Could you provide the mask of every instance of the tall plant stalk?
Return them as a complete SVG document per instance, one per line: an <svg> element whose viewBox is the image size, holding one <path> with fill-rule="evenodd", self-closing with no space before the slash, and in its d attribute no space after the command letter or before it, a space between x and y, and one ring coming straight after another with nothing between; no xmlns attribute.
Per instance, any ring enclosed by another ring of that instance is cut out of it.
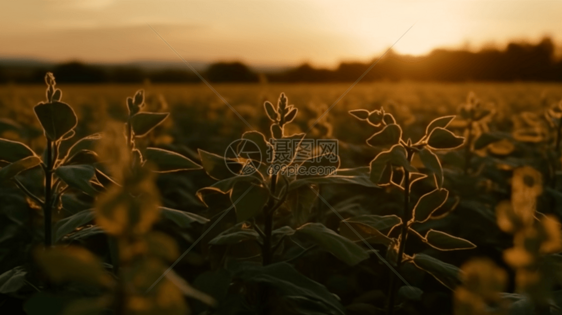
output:
<svg viewBox="0 0 562 315"><path fill-rule="evenodd" d="M262 265L266 266L272 263L273 257L271 242L272 240L273 222L273 218L274 212L276 207L274 198L270 198L266 207L264 207L264 225L262 253ZM271 192L272 196L275 196L277 178L277 174L273 174L271 180Z"/></svg>
<svg viewBox="0 0 562 315"><path fill-rule="evenodd" d="M555 152L559 155L560 155L560 147L562 135L562 119L559 119L557 127L557 132L555 148Z"/></svg>
<svg viewBox="0 0 562 315"><path fill-rule="evenodd" d="M551 188L555 189L557 184L557 180L556 173L559 164L558 159L561 156L560 149L562 138L562 118L560 118L556 127L555 151L556 157L557 158L553 167L554 169L554 174L551 181Z"/></svg>
<svg viewBox="0 0 562 315"><path fill-rule="evenodd" d="M467 140L465 146L465 160L464 171L464 175L468 175L468 172L470 168L470 164L472 157L472 153L471 149L473 137L473 121L471 120L469 121L468 130L468 135Z"/></svg>
<svg viewBox="0 0 562 315"><path fill-rule="evenodd" d="M44 244L46 248L52 247L52 198L53 176L54 159L53 150L53 142L47 138L46 159L44 168L45 180L44 196L45 200L43 209L44 215Z"/></svg>
<svg viewBox="0 0 562 315"><path fill-rule="evenodd" d="M411 217L410 202L410 172L404 168L404 200L402 218L403 223L401 227L398 255L396 261L396 265L398 269L402 263L402 258L405 251L407 237L409 226L408 222L409 222ZM389 291L389 296L387 308L387 314L392 315L394 312L394 306L396 291L395 287L396 285L397 277L392 275L391 279ZM410 162L413 155L411 149L406 148L408 161Z"/></svg>

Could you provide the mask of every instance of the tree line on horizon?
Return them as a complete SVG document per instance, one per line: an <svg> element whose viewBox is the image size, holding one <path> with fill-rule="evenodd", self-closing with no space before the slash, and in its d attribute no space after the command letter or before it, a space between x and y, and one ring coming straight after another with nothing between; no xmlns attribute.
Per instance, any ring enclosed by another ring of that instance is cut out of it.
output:
<svg viewBox="0 0 562 315"><path fill-rule="evenodd" d="M436 49L426 55L421 56L401 55L390 51L377 63L375 68L367 73L361 81L398 81L402 80L425 81L446 81L450 82L471 81L524 81L557 82L562 81L562 58L556 57L556 47L550 38L545 38L535 44L510 42L504 49L489 48L478 51ZM201 83L200 78L188 69L181 67L175 68L147 70L140 67L126 66L98 66L74 61L50 66L20 66L0 65L0 83L42 83L45 71L53 72L59 83L140 83L147 80L154 83ZM356 62L343 62L335 69L316 68L307 63L284 71L259 73L240 62L219 62L211 64L201 73L207 80L214 83L253 83L263 81L285 83L322 83L353 82L359 78L378 58L366 63Z"/></svg>

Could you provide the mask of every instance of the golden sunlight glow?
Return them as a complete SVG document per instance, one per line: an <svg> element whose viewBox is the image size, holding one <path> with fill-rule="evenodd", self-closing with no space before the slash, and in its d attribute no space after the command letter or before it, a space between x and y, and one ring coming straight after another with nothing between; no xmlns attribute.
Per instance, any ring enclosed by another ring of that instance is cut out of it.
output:
<svg viewBox="0 0 562 315"><path fill-rule="evenodd" d="M558 31L562 26L562 21L555 12L562 12L562 1L511 1L427 0L423 1L401 0L392 1L340 0L276 0L266 1L244 0L188 1L166 0L83 0L22 0L0 2L0 40L3 44L0 58L21 57L56 60L80 59L91 62L118 62L138 60L177 60L177 56L151 31L147 24L152 26L186 59L199 61L232 60L236 59L255 64L294 64L307 61L317 65L333 66L342 60L369 60L383 52L395 43L394 51L404 54L425 54L438 47L456 48L468 42L479 48L484 43L495 42L501 45L512 39L536 40L545 35L553 35L556 42L562 40ZM404 34L413 25L412 30Z"/></svg>

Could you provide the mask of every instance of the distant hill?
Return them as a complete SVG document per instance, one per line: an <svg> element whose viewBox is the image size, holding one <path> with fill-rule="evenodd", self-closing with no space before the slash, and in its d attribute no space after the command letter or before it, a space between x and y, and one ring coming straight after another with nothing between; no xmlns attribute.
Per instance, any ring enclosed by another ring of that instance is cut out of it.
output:
<svg viewBox="0 0 562 315"><path fill-rule="evenodd" d="M209 63L198 61L188 61L195 70L212 82L228 82L251 83L266 79L270 82L296 83L301 82L352 82L361 76L363 81L389 80L440 81L454 82L459 81L543 81L562 82L562 60L556 54L557 49L550 38L545 38L537 43L510 43L503 49L486 49L476 52L461 50L436 49L424 56L399 55L391 51L378 62L378 58L373 58L371 62L342 62L335 70L316 68L308 64L303 64L296 67L259 65L248 66L240 62L223 62ZM0 62L0 83L14 82L19 83L42 83L45 71L53 71L59 82L78 83L138 83L147 80L157 83L198 83L202 81L181 61L136 61L125 63L107 63L87 64L75 61L63 63L59 63L23 58L2 58ZM376 60L378 65L370 71L366 72Z"/></svg>
<svg viewBox="0 0 562 315"><path fill-rule="evenodd" d="M46 67L54 65L54 64L55 63L37 59L25 58L4 58L0 57L0 66L5 67Z"/></svg>

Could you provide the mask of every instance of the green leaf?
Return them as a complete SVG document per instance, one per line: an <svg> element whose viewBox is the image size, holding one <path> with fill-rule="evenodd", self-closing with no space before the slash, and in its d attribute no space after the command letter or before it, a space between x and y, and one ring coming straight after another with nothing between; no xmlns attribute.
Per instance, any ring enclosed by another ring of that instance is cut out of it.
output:
<svg viewBox="0 0 562 315"><path fill-rule="evenodd" d="M298 189L291 190L288 194L287 199L285 204L288 205L291 213L292 222L297 226L299 226L307 222L314 206L316 205L316 201L318 197L318 186L306 185L302 186Z"/></svg>
<svg viewBox="0 0 562 315"><path fill-rule="evenodd" d="M448 195L448 191L442 188L438 188L420 197L413 210L413 218L415 222L424 222L430 219L432 213L438 209L444 204L447 199Z"/></svg>
<svg viewBox="0 0 562 315"><path fill-rule="evenodd" d="M140 108L143 107L144 101L144 90L141 89L141 90L136 91L135 95L134 96L134 104L135 106Z"/></svg>
<svg viewBox="0 0 562 315"><path fill-rule="evenodd" d="M73 246L67 247L59 247L37 252L37 262L45 271L47 275L53 282L58 283L73 281L100 286L108 287L113 283L112 279L102 266L101 261L89 251L81 247Z"/></svg>
<svg viewBox="0 0 562 315"><path fill-rule="evenodd" d="M89 209L90 209L91 204L89 203L79 199L77 195L73 194L63 194L61 197L62 207L66 213L75 214L82 211Z"/></svg>
<svg viewBox="0 0 562 315"><path fill-rule="evenodd" d="M348 111L349 114L362 121L364 121L368 119L370 113L368 110L362 109L355 109L357 110L352 110Z"/></svg>
<svg viewBox="0 0 562 315"><path fill-rule="evenodd" d="M11 163L30 156L35 156L34 151L26 145L20 142L0 138L0 160L5 161Z"/></svg>
<svg viewBox="0 0 562 315"><path fill-rule="evenodd" d="M94 164L98 162L98 156L96 152L89 150L82 150L70 157L65 163L65 165L87 164Z"/></svg>
<svg viewBox="0 0 562 315"><path fill-rule="evenodd" d="M450 131L446 129L440 127L436 127L431 133L428 140L428 144L431 148L438 149L453 149L462 146L464 142L464 137L459 137L455 135Z"/></svg>
<svg viewBox="0 0 562 315"><path fill-rule="evenodd" d="M62 138L67 133L75 128L77 124L77 117L73 109L67 104L60 102L53 102L51 103L41 103L35 106L34 109L36 115L44 131L45 136L52 141L56 141Z"/></svg>
<svg viewBox="0 0 562 315"><path fill-rule="evenodd" d="M382 176L390 161L391 155L389 151L383 151L376 156L370 163L370 168L369 173L371 182L377 185L380 183Z"/></svg>
<svg viewBox="0 0 562 315"><path fill-rule="evenodd" d="M236 210L236 215L239 222L242 222L250 219L262 213L263 209L269 198L269 193L267 189L261 186L245 181L239 181L234 185L230 195L230 198L234 205Z"/></svg>
<svg viewBox="0 0 562 315"><path fill-rule="evenodd" d="M380 109L382 110L375 110L369 113L369 117L367 119L368 123L373 126L377 127L380 126L380 125L383 120L385 115L384 110Z"/></svg>
<svg viewBox="0 0 562 315"><path fill-rule="evenodd" d="M340 224L340 229L343 222L354 223L358 223L366 225L378 230L386 234L394 227L398 225L402 222L401 218L396 215L386 215L382 216L378 215L362 215L353 217L343 220Z"/></svg>
<svg viewBox="0 0 562 315"><path fill-rule="evenodd" d="M324 185L322 184L335 185L341 185L348 184L357 185L374 188L378 186L373 183L370 179L369 175L369 167L361 167L361 173L346 175L346 172L351 169L341 169L337 171L337 175L333 175L322 177L310 177L298 179L290 183L289 187L289 191L296 189L304 185L313 184Z"/></svg>
<svg viewBox="0 0 562 315"><path fill-rule="evenodd" d="M510 138L511 137L507 134L502 133L498 132L487 132L480 134L476 139L473 146L475 150L479 150L484 148L490 144L506 139Z"/></svg>
<svg viewBox="0 0 562 315"><path fill-rule="evenodd" d="M17 175L22 172L35 167L41 164L42 162L40 158L36 156L32 156L25 158L12 163L0 169L0 183L4 181L10 180Z"/></svg>
<svg viewBox="0 0 562 315"><path fill-rule="evenodd" d="M259 235L253 228L248 228L242 229L242 224L238 224L217 236L210 241L209 242L210 245L230 245L251 240L258 240Z"/></svg>
<svg viewBox="0 0 562 315"><path fill-rule="evenodd" d="M67 235L63 238L66 243L74 243L76 242L81 243L85 243L89 240L94 237L105 237L107 234L103 229L98 226L92 226L87 226L73 233Z"/></svg>
<svg viewBox="0 0 562 315"><path fill-rule="evenodd" d="M129 113L129 116L132 116L136 114L140 111L140 108L137 106L135 106L134 102L132 97L127 97L126 101Z"/></svg>
<svg viewBox="0 0 562 315"><path fill-rule="evenodd" d="M63 141L69 140L69 139L73 138L76 134L77 133L73 130L70 131L63 136L60 140Z"/></svg>
<svg viewBox="0 0 562 315"><path fill-rule="evenodd" d="M27 274L27 270L22 266L18 266L7 271L0 275L0 294L12 294L17 292L25 286L27 285L25 279Z"/></svg>
<svg viewBox="0 0 562 315"><path fill-rule="evenodd" d="M92 150L96 147L97 141L101 139L101 134L97 133L85 137L80 139L77 141L68 149L66 154L64 160L66 160L75 155L79 152L85 150Z"/></svg>
<svg viewBox="0 0 562 315"><path fill-rule="evenodd" d="M523 295L518 295L519 299L515 300L516 301L511 301L509 308L509 315L532 315L537 314L536 308L531 299L527 296ZM511 299L509 300L514 300L514 294L509 296Z"/></svg>
<svg viewBox="0 0 562 315"><path fill-rule="evenodd" d="M401 286L398 291L397 294L399 298L399 299L404 300L417 301L421 301L422 296L424 292L420 289L416 287L412 286Z"/></svg>
<svg viewBox="0 0 562 315"><path fill-rule="evenodd" d="M427 244L434 248L443 251L465 250L476 248L476 245L469 241L465 239L457 237L441 231L430 229L426 234L425 238Z"/></svg>
<svg viewBox="0 0 562 315"><path fill-rule="evenodd" d="M476 121L478 121L484 118L493 112L489 109L480 107L477 111L475 111L473 119Z"/></svg>
<svg viewBox="0 0 562 315"><path fill-rule="evenodd" d="M62 91L60 89L56 89L53 94L53 98L52 99L53 101L57 101L57 102L61 100L62 96Z"/></svg>
<svg viewBox="0 0 562 315"><path fill-rule="evenodd" d="M216 303L215 299L208 295L194 288L172 270L168 273L167 278L170 279L173 284L186 296L200 301L215 308L217 303ZM167 312L167 314L171 314L173 312ZM179 315L179 312L175 313Z"/></svg>
<svg viewBox="0 0 562 315"><path fill-rule="evenodd" d="M374 147L381 146L392 146L399 143L402 136L402 130L400 126L396 124L391 124L385 126L382 130L376 133L367 140L367 144Z"/></svg>
<svg viewBox="0 0 562 315"><path fill-rule="evenodd" d="M446 128L450 123L456 116L452 115L453 116L446 116L434 119L434 120L430 122L426 129L426 135L429 135L434 129L438 127L442 128Z"/></svg>
<svg viewBox="0 0 562 315"><path fill-rule="evenodd" d="M55 242L61 239L66 235L72 232L78 228L83 226L94 220L95 216L95 212L89 209L88 210L84 210L77 213L71 216L65 218L58 221L54 227L55 233Z"/></svg>
<svg viewBox="0 0 562 315"><path fill-rule="evenodd" d="M297 108L292 108L285 116L285 123L291 123L296 117L298 110Z"/></svg>
<svg viewBox="0 0 562 315"><path fill-rule="evenodd" d="M273 105L269 101L265 101L267 102L264 102L264 106L266 113L270 120L274 122L277 121L278 117L278 114Z"/></svg>
<svg viewBox="0 0 562 315"><path fill-rule="evenodd" d="M445 286L454 291L457 286L461 284L459 277L461 273L460 269L453 265L449 264L425 254L415 254L413 258L413 262L416 267L427 272L440 282Z"/></svg>
<svg viewBox="0 0 562 315"><path fill-rule="evenodd" d="M396 121L392 114L388 113L385 113L383 117L383 122L387 125L392 124L396 124Z"/></svg>
<svg viewBox="0 0 562 315"><path fill-rule="evenodd" d="M200 291L205 293L219 301L224 301L227 296L232 279L229 271L223 268L216 270L210 270L199 273L192 283L195 288ZM190 307L194 307L191 311L195 314L199 314L199 305L195 304L190 304ZM220 309L224 304L219 304L219 309L216 314L221 314Z"/></svg>
<svg viewBox="0 0 562 315"><path fill-rule="evenodd" d="M215 183L211 186L205 188L212 188L217 189L223 193L229 193L236 183L240 181L251 182L258 184L262 182L262 179L258 173L254 173L254 174L247 176L235 176L225 179L219 181Z"/></svg>
<svg viewBox="0 0 562 315"><path fill-rule="evenodd" d="M338 298L325 287L321 284L310 279L297 271L294 267L286 263L282 262L272 264L264 267L246 264L239 268L240 272L233 276L246 282L267 284L285 299L289 299L286 303L297 309L294 314L312 314L335 315L342 315L346 314L345 310Z"/></svg>
<svg viewBox="0 0 562 315"><path fill-rule="evenodd" d="M407 152L405 148L401 145L394 145L390 150L390 163L395 166L402 167L406 170L410 172L417 172L417 169L410 164L407 157Z"/></svg>
<svg viewBox="0 0 562 315"><path fill-rule="evenodd" d="M386 246L390 246L391 240L384 231L388 232L392 227L401 223L401 219L395 215L382 216L372 215L364 215L356 217L349 218L340 222L339 231L341 235L355 242L362 241L366 241L372 244L381 244Z"/></svg>
<svg viewBox="0 0 562 315"><path fill-rule="evenodd" d="M268 153L270 152L270 156L274 158L273 150L273 146L268 142L263 134L259 132L255 131L246 132L242 135L242 139L248 140L252 142L256 145L260 152L254 154L248 155L248 157L256 161L265 163L267 161ZM241 141L240 144L244 144L244 141ZM247 144L250 145L252 144ZM252 147L253 149L253 144ZM241 149L243 148L238 148Z"/></svg>
<svg viewBox="0 0 562 315"><path fill-rule="evenodd" d="M4 132L11 131L15 132L21 136L22 132L23 127L18 123L8 118L4 118L0 117L0 135L4 133Z"/></svg>
<svg viewBox="0 0 562 315"><path fill-rule="evenodd" d="M441 164L437 155L426 148L422 148L418 153L422 162L427 169L433 174L434 174L438 188L442 188L444 179L443 170Z"/></svg>
<svg viewBox="0 0 562 315"><path fill-rule="evenodd" d="M131 123L133 131L136 137L142 137L146 135L165 120L169 115L169 113L140 112L135 115L131 118Z"/></svg>
<svg viewBox="0 0 562 315"><path fill-rule="evenodd" d="M95 196L98 192L92 185L92 180L95 176L96 172L94 167L90 165L64 165L66 166L61 166L56 169L55 174L65 182L69 186L73 188L78 189L83 192L91 196Z"/></svg>
<svg viewBox="0 0 562 315"><path fill-rule="evenodd" d="M109 176L103 172L96 168L95 171L96 179L102 186L107 187L113 185L121 186L113 179Z"/></svg>
<svg viewBox="0 0 562 315"><path fill-rule="evenodd" d="M271 133L273 138L278 139L284 138L283 137L283 129L277 124L272 124L270 128Z"/></svg>
<svg viewBox="0 0 562 315"><path fill-rule="evenodd" d="M225 179L232 177L236 175L233 171L238 171L242 170L243 164L233 159L225 160L226 159L222 156L199 149L198 151L202 164L202 166L208 175L217 180ZM229 167L226 166L227 161L229 163Z"/></svg>
<svg viewBox="0 0 562 315"><path fill-rule="evenodd" d="M350 240L338 234L319 223L309 223L299 227L296 231L296 235L301 235L309 239L325 250L331 253L336 257L351 266L355 265L364 260L369 258L369 254L361 247Z"/></svg>
<svg viewBox="0 0 562 315"><path fill-rule="evenodd" d="M193 161L186 157L180 154L175 152L153 147L149 147L144 151L144 156L145 160L151 163L157 167L156 172L160 173L164 173L182 171L201 169L202 167Z"/></svg>
<svg viewBox="0 0 562 315"><path fill-rule="evenodd" d="M472 116L470 107L466 106L461 106L459 110L460 116L464 119L469 121L472 120Z"/></svg>
<svg viewBox="0 0 562 315"><path fill-rule="evenodd" d="M184 229L190 229L195 224L199 224L203 225L209 222L210 220L199 215L192 213L184 211L163 207L159 207L161 217L169 220L173 222L180 227Z"/></svg>
<svg viewBox="0 0 562 315"><path fill-rule="evenodd" d="M296 232L292 227L288 226L283 226L272 231L272 239L274 244L282 238L286 236L290 236L294 234Z"/></svg>

